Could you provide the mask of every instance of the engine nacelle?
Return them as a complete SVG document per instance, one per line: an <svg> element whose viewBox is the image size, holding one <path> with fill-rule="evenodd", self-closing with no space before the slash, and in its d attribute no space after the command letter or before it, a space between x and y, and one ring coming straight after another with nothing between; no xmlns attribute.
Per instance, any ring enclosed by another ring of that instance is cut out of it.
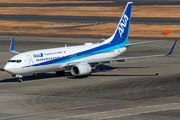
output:
<svg viewBox="0 0 180 120"><path fill-rule="evenodd" d="M92 70L91 66L87 63L81 63L76 65L75 65L71 67L71 71L72 75L77 76L89 75L90 74Z"/></svg>

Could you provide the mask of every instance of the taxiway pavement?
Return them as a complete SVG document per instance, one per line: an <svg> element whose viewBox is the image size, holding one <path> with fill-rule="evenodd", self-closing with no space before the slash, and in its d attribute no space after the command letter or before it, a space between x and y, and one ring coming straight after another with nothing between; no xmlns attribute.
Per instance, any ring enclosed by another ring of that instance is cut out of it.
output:
<svg viewBox="0 0 180 120"><path fill-rule="evenodd" d="M63 16L23 16L17 15L19 16L13 15L0 15L0 20L5 20L12 21L10 20L17 21L40 21L57 22L73 22L92 23L96 22L101 23L107 23L111 22L114 23L118 23L120 18L120 15L119 18L107 17L79 17ZM136 24L180 24L180 18L136 18L132 17L131 19L131 23Z"/></svg>

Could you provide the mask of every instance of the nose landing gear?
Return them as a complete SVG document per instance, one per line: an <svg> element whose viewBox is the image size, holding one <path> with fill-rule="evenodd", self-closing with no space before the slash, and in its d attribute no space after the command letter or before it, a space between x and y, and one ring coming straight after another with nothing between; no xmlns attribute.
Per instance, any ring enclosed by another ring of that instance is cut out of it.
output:
<svg viewBox="0 0 180 120"><path fill-rule="evenodd" d="M24 76L20 75L14 75L14 77L18 78L18 82L22 82L23 81L22 78Z"/></svg>
<svg viewBox="0 0 180 120"><path fill-rule="evenodd" d="M22 78L18 78L18 82L22 82L23 81Z"/></svg>

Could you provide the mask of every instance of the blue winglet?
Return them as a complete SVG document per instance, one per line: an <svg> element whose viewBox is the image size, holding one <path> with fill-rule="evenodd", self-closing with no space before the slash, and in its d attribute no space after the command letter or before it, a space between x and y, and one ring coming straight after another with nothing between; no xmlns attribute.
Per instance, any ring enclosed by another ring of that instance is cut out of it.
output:
<svg viewBox="0 0 180 120"><path fill-rule="evenodd" d="M9 51L12 52L10 51L14 51L14 38L12 38L10 49Z"/></svg>
<svg viewBox="0 0 180 120"><path fill-rule="evenodd" d="M19 52L16 52L14 49L14 38L12 38L12 39L9 52L17 54L19 54Z"/></svg>
<svg viewBox="0 0 180 120"><path fill-rule="evenodd" d="M173 54L172 53L176 44L177 40L176 40L173 45L168 54L167 55Z"/></svg>

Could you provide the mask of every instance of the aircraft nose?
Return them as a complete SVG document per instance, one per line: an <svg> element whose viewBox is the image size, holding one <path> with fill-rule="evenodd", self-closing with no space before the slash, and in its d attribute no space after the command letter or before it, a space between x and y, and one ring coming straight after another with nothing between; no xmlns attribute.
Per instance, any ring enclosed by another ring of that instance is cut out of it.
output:
<svg viewBox="0 0 180 120"><path fill-rule="evenodd" d="M7 63L4 67L4 70L10 73L13 73L13 68L8 64Z"/></svg>
<svg viewBox="0 0 180 120"><path fill-rule="evenodd" d="M4 70L7 71L8 71L9 68L7 64L4 66Z"/></svg>

